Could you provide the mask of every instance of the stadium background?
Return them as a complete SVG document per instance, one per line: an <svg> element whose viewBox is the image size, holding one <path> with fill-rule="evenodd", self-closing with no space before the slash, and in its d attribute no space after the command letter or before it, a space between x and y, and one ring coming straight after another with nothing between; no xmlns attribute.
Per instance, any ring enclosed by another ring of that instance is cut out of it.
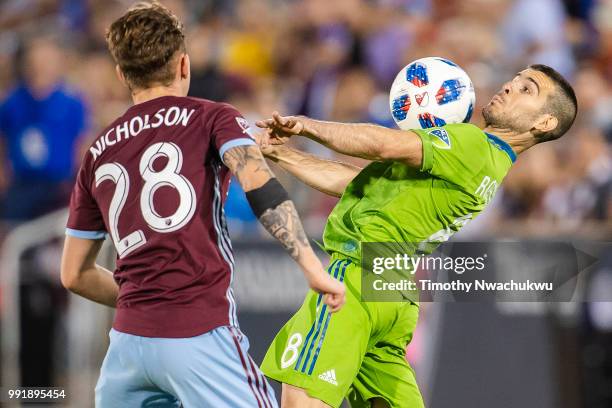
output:
<svg viewBox="0 0 612 408"><path fill-rule="evenodd" d="M478 106L472 122L480 124L480 110L502 83L528 63L550 64L571 79L581 104L575 126L562 140L541 145L520 157L491 207L457 237L488 242L510 239L545 241L560 238L609 241L612 234L610 187L612 178L612 0L292 0L163 0L185 22L192 67L191 95L232 103L252 122L275 111L329 120L391 124L386 95L395 73L410 60L432 55L453 59L469 73L476 87ZM65 208L76 168L89 140L130 105L129 96L114 77L114 66L104 45L104 29L132 2L92 0L4 0L0 4L0 210L2 325L2 387L21 385L67 387L70 407L91 407L93 388L106 345L111 311L67 294L59 282L59 264ZM424 303L418 333L408 352L429 407L532 407L603 408L612 406L612 302L574 302L563 304L517 304ZM237 293L243 330L249 335L255 360L259 362L273 334L299 304L306 287L294 265L260 229L235 182L226 209L237 256ZM310 237L319 238L327 215L336 201L299 184L279 171L278 175L296 203ZM590 286L612 294L612 258L606 253L589 272ZM17 115L28 131L18 134L11 125ZM306 143L300 147L330 157L330 152ZM513 261L497 266L512 273Z"/></svg>

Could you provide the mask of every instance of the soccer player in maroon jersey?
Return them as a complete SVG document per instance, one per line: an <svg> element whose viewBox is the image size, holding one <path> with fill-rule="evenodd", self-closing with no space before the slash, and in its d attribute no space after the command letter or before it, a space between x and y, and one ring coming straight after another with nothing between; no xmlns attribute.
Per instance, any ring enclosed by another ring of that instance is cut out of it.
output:
<svg viewBox="0 0 612 408"><path fill-rule="evenodd" d="M71 199L62 264L61 279L66 288L93 301L117 308L109 347L96 389L96 407L184 406L191 407L276 407L273 391L248 354L248 342L237 326L235 301L231 287L234 262L223 210L231 172L235 175L260 222L285 248L302 269L311 288L325 295L325 301L335 312L344 303L344 286L326 273L308 242L293 204L270 170L252 137L247 123L238 111L228 104L187 97L190 78L190 67L181 22L166 9L155 3L137 5L111 25L106 36L109 48L116 62L119 79L131 90L134 105L99 134L84 158ZM110 235L118 254L116 269L113 273L95 264L95 260L106 235Z"/></svg>

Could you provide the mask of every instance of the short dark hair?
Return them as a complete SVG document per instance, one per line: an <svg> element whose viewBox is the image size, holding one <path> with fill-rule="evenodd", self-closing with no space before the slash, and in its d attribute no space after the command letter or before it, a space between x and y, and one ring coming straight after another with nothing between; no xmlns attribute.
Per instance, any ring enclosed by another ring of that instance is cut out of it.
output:
<svg viewBox="0 0 612 408"><path fill-rule="evenodd" d="M157 83L165 85L169 85L174 79L174 67L171 63L178 51L185 52L185 39L182 22L166 8L157 2L141 2L132 7L122 16L111 24L106 35L106 39L109 50L123 73L130 87L145 88Z"/></svg>
<svg viewBox="0 0 612 408"><path fill-rule="evenodd" d="M546 65L540 64L535 64L528 67L530 69L544 73L547 76L555 83L556 90L553 94L549 95L548 100L544 109L557 118L558 124L556 128L539 136L540 142L548 141L557 139L564 135L571 127L577 115L578 105L576 95L574 90L568 81L556 70Z"/></svg>

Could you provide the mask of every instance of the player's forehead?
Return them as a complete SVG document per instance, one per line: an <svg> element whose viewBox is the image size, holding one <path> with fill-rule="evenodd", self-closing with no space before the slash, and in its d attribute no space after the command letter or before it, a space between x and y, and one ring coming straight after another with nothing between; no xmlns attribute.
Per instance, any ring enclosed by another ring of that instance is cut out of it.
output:
<svg viewBox="0 0 612 408"><path fill-rule="evenodd" d="M519 72L518 72L514 78L514 80L522 80L533 83L537 86L539 90L545 92L549 92L554 89L554 84L551 78L550 78L544 73L540 71L528 68Z"/></svg>

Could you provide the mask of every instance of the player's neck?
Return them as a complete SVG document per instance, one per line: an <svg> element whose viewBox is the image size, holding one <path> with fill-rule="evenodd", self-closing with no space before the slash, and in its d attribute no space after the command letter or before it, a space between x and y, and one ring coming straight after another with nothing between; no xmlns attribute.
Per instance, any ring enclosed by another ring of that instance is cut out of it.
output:
<svg viewBox="0 0 612 408"><path fill-rule="evenodd" d="M492 127L494 126L488 126L483 129L484 132L489 133L499 138L508 144L516 154L519 154L530 148L535 145L535 140L533 136L530 132L522 133L518 133L507 129Z"/></svg>
<svg viewBox="0 0 612 408"><path fill-rule="evenodd" d="M165 96L175 96L182 97L186 96L183 90L177 86L171 85L169 86L159 86L143 89L137 89L133 90L131 94L134 104L139 104L154 99Z"/></svg>

